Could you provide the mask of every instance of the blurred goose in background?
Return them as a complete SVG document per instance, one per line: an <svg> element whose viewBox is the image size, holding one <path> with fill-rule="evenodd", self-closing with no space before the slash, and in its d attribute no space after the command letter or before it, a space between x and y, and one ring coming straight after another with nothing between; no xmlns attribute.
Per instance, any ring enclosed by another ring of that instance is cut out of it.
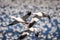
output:
<svg viewBox="0 0 60 40"><path fill-rule="evenodd" d="M18 23L26 23L27 25L27 23L26 19L32 14L28 12L25 16L16 18L17 17L12 16L9 18L15 19L15 21L8 25L6 26L10 26Z"/></svg>
<svg viewBox="0 0 60 40"><path fill-rule="evenodd" d="M34 32L36 37L38 37L39 33L40 32L36 32L40 29L38 28L30 28L26 30L21 32L20 34L20 38L19 36L18 40L21 40L28 36L31 32Z"/></svg>

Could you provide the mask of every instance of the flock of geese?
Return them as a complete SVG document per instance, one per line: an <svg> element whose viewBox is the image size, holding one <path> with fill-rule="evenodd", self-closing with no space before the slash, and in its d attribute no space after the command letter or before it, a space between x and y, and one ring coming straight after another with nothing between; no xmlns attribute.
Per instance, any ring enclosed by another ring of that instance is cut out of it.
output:
<svg viewBox="0 0 60 40"><path fill-rule="evenodd" d="M41 12L35 13L33 13L29 11L28 10L27 14L22 17L17 18L13 16L11 16L9 17L16 20L14 21L10 24L6 26L11 26L16 24L19 23L23 23L29 26L25 26L27 30L24 31L20 33L20 37L17 39L21 40L25 38L25 37L29 35L29 33L34 32L36 37L38 37L38 35L39 33L35 31L38 31L39 28L31 28L36 22L37 21L42 17L48 17L50 20L50 16L49 15L45 15L45 14ZM31 16L31 15L35 15L34 16L31 20L31 22L27 22L27 20L25 20Z"/></svg>

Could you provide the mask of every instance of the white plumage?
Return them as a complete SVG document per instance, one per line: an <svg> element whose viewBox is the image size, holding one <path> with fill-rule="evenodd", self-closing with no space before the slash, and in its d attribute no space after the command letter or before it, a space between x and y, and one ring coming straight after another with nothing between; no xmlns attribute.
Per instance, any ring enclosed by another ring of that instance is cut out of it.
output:
<svg viewBox="0 0 60 40"><path fill-rule="evenodd" d="M38 21L39 19L35 17L34 19L33 17L30 23L32 23L34 21Z"/></svg>
<svg viewBox="0 0 60 40"><path fill-rule="evenodd" d="M15 18L17 17L12 16L9 18L12 18L20 22L25 22L21 17Z"/></svg>
<svg viewBox="0 0 60 40"><path fill-rule="evenodd" d="M38 13L33 13L31 14L36 16L33 16L37 18L44 17L48 17L50 20L50 16L45 14L42 12L36 12Z"/></svg>
<svg viewBox="0 0 60 40"><path fill-rule="evenodd" d="M27 14L22 17L19 17L17 18L13 16L10 16L10 18L15 19L15 21L8 25L6 26L10 26L18 23L26 23L27 25L27 23L26 19L32 14L28 12Z"/></svg>
<svg viewBox="0 0 60 40"><path fill-rule="evenodd" d="M24 32L20 35L25 35L25 34L29 35L29 33L28 32Z"/></svg>
<svg viewBox="0 0 60 40"><path fill-rule="evenodd" d="M43 16L42 12L38 12L36 13L31 13L34 15Z"/></svg>

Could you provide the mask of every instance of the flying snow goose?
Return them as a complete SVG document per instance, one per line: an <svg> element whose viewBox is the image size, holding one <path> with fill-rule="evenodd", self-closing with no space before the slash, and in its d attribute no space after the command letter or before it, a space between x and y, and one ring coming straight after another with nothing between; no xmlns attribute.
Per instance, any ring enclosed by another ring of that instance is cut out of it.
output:
<svg viewBox="0 0 60 40"><path fill-rule="evenodd" d="M34 13L32 14L36 16L33 16L39 18L42 17L48 17L50 20L50 16L43 13L43 12L37 12L39 13Z"/></svg>
<svg viewBox="0 0 60 40"><path fill-rule="evenodd" d="M27 36L32 32L34 32L36 37L38 37L39 33L40 32L36 32L40 29L38 28L30 28L26 30L21 32L20 35L21 36L17 39L21 40L25 38Z"/></svg>
<svg viewBox="0 0 60 40"><path fill-rule="evenodd" d="M7 26L9 26L19 23L27 23L26 19L32 14L28 12L25 16L16 18L16 17L13 16L9 17L14 19L16 20Z"/></svg>
<svg viewBox="0 0 60 40"><path fill-rule="evenodd" d="M36 15L34 17L40 18L41 17L48 17L50 20L50 16L43 13L44 12L39 12L35 13L29 12L30 13L33 15Z"/></svg>

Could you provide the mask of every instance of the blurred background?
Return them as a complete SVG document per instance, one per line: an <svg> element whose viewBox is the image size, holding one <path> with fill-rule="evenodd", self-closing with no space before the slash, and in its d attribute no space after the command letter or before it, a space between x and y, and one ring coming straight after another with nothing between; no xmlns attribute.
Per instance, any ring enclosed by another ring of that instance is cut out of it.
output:
<svg viewBox="0 0 60 40"><path fill-rule="evenodd" d="M11 26L6 26L9 24L13 22L14 20L15 19L11 19L10 16L20 17L25 15L26 13L26 11L30 11L34 13L35 12L43 12L48 15L50 15L51 19L45 18L41 17L43 18L40 18L40 20L36 22L34 26L32 27L38 27L41 29L37 31L39 32L39 34L38 38L37 36L36 38L34 33L29 34L29 36L28 36L23 40L60 40L60 0L0 0L0 40L15 40L21 35L19 34L20 32L25 30L24 27L25 26L21 23L19 23L15 25ZM30 17L26 20L30 21L32 17ZM5 27L4 28L4 26L5 26Z"/></svg>

